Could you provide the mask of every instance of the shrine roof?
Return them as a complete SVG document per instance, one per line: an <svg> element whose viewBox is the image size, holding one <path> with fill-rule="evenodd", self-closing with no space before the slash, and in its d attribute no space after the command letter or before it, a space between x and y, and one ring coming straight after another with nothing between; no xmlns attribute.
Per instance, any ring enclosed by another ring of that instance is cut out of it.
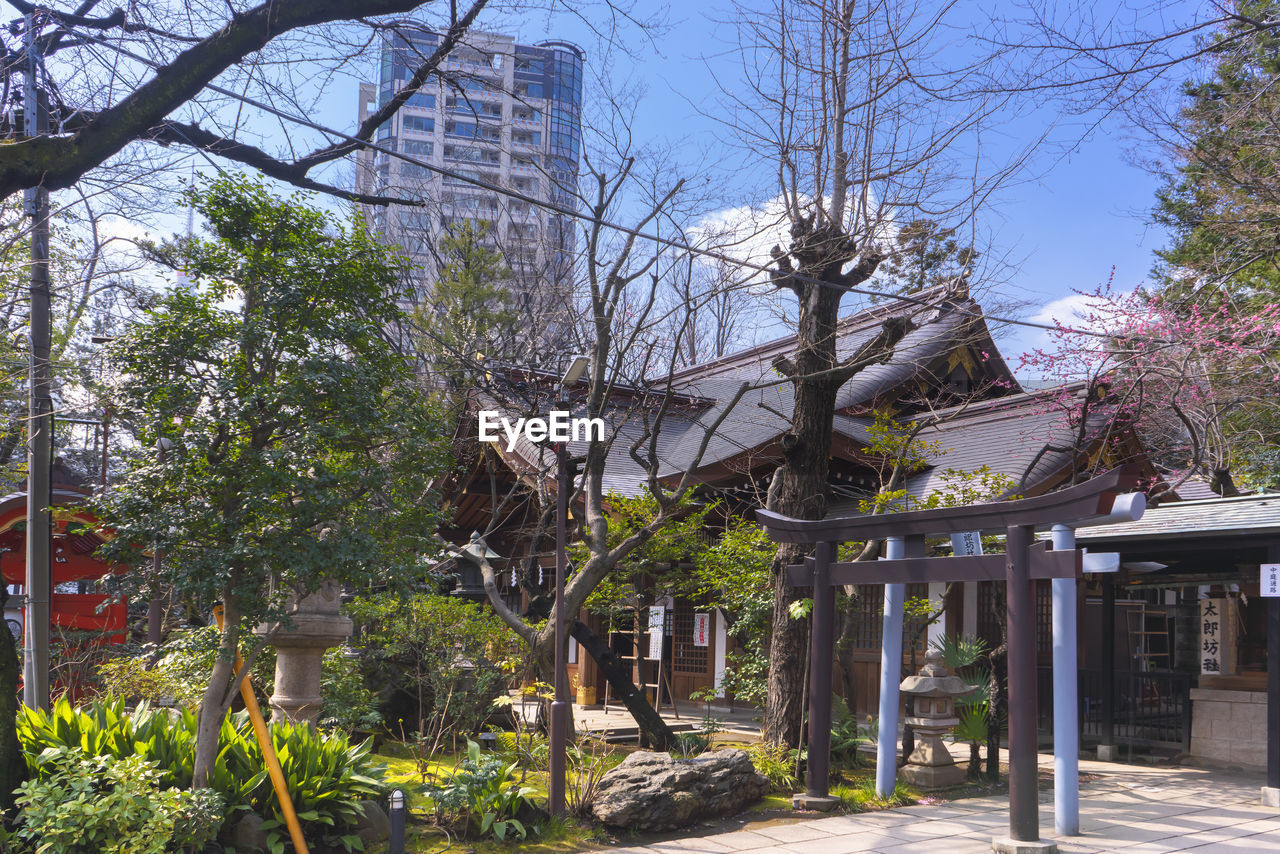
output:
<svg viewBox="0 0 1280 854"><path fill-rule="evenodd" d="M1272 535L1280 534L1280 494L1270 493L1238 497L1170 502L1148 509L1142 519L1137 522L1078 528L1076 538L1081 544L1105 542L1191 539L1206 536Z"/></svg>

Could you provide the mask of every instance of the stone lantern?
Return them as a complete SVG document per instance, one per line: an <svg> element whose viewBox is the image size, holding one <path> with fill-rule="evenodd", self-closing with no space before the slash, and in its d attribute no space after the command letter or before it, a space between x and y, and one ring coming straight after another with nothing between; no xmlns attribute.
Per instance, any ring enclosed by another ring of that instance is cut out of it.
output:
<svg viewBox="0 0 1280 854"><path fill-rule="evenodd" d="M481 565L482 561L500 560L501 556L488 547L483 538L478 532L473 532L470 542L466 546L455 553L458 576L457 584L451 595L478 601L486 601L487 595L485 590Z"/></svg>
<svg viewBox="0 0 1280 854"><path fill-rule="evenodd" d="M255 633L266 635L277 654L273 696L268 700L273 710L273 722L283 721L316 723L321 703L321 673L322 659L327 649L341 645L352 634L353 622L340 613L341 588L333 582L326 582L319 590L298 602L289 626L260 626Z"/></svg>
<svg viewBox="0 0 1280 854"><path fill-rule="evenodd" d="M913 727L917 743L901 772L902 778L922 789L935 789L955 785L965 780L965 772L957 766L941 737L957 725L959 720L955 713L955 698L969 693L974 689L957 676L951 675L942 664L940 652L932 649L925 655L925 663L918 675L907 677L900 685L901 693L915 696L915 714L904 721Z"/></svg>

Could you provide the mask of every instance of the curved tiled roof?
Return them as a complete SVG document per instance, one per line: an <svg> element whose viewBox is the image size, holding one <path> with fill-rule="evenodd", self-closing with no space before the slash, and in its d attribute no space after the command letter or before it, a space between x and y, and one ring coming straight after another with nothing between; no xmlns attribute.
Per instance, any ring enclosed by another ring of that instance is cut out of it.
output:
<svg viewBox="0 0 1280 854"><path fill-rule="evenodd" d="M858 410L916 381L940 379L929 373L961 345L984 354L987 375L1005 382L1009 395L914 417L939 420L922 432L920 439L938 442L946 452L927 469L908 480L905 488L918 499L941 487L945 468L972 470L984 465L1018 481L1047 442L1071 447L1071 426L1060 410L1046 404L1045 392L1021 393L991 340L978 304L967 296L946 298L927 307L901 302L876 307L840 320L836 353L843 359L874 338L888 316L909 314L917 326L899 342L890 361L858 371L838 392L834 432L855 448L868 446L870 418L859 416ZM772 368L775 357L791 355L796 339L793 335L676 374L672 386L689 401L667 416L657 442L660 477L670 480L692 469L715 483L746 477L756 468L777 462L779 438L791 427L794 389ZM620 403L605 415L616 435L607 457L604 488L633 495L643 490L647 473L631 456L630 447L643 433L643 419L633 400ZM1027 483L1034 485L1071 466L1074 452L1045 452L1035 464ZM535 466L541 450L521 438L515 451ZM570 443L570 454L584 454L586 442ZM749 389L731 406L744 383L761 386ZM701 457L698 451L710 430L711 436Z"/></svg>

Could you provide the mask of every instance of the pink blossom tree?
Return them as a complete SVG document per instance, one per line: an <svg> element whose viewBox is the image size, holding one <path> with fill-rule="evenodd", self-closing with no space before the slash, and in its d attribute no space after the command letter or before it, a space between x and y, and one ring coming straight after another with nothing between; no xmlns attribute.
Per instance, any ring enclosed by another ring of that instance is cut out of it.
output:
<svg viewBox="0 0 1280 854"><path fill-rule="evenodd" d="M1218 495L1238 494L1237 481L1256 487L1280 483L1280 304L1268 303L1243 314L1226 301L1210 306L1151 291L1116 292L1109 282L1084 295L1088 305L1074 326L1056 320L1052 346L1023 355L1021 368L1032 368L1058 384L1057 392L1045 398L1069 420L1076 449L1097 449L1090 459L1106 464L1122 457L1122 447L1136 434L1161 479L1153 494L1175 489L1191 478L1203 478Z"/></svg>

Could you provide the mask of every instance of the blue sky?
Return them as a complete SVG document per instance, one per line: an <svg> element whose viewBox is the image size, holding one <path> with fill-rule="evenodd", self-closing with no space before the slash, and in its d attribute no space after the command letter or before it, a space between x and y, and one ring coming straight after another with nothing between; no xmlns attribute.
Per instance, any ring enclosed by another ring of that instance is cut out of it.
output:
<svg viewBox="0 0 1280 854"><path fill-rule="evenodd" d="M1054 133L1055 149L1042 152L1030 165L1029 173L1038 176L1002 190L979 219L997 254L1006 255L1015 266L997 294L1032 304L1021 316L1047 322L1055 316L1065 320L1071 315L1073 289L1092 290L1115 272L1115 286L1128 291L1146 280L1153 260L1152 251L1164 245L1166 234L1148 221L1158 180L1131 162L1130 152L1136 143L1122 119L1110 118L1088 133L1064 120ZM631 57L614 54L609 63L612 77L640 85L644 92L636 107L636 135L675 144L691 163L704 156L714 162L724 129L702 113L715 111L721 89L716 80L733 81L738 73L738 59L729 42L734 32L724 0L683 0L670 10L671 29L650 43L631 41ZM587 49L589 66L599 70L601 58L592 34L573 18L550 23L542 17L515 28L518 37L532 41L551 36L577 41ZM1022 350L1047 343L1042 333L1015 327L1002 334L1001 345L1013 366ZM1012 145L1040 134L1047 119L1044 110L1002 129ZM743 184L739 201L748 200L757 188ZM963 12L980 16L976 6Z"/></svg>
<svg viewBox="0 0 1280 854"><path fill-rule="evenodd" d="M1027 179L1000 191L978 219L994 254L1007 257L1014 265L994 295L1028 303L1020 316L1043 321L1069 318L1073 288L1089 291L1115 273L1115 285L1127 291L1146 280L1154 250L1165 243L1165 234L1146 223L1158 181L1129 161L1133 143L1121 119L1109 119L1086 135L1065 121L1053 132L1057 148L1046 150L1031 163ZM481 16L481 28L512 33L523 41L564 38L584 46L588 59L588 98L599 94L598 74L606 68L616 86L620 80L636 91L634 132L639 139L669 148L673 168L696 176L699 163L728 161L740 155L724 146L725 129L706 114L715 114L723 80L730 86L739 73L739 60L730 43L735 31L724 0L683 0L668 13L671 28L645 41L633 28L621 31L629 51L608 50L580 19L570 14L527 14L522 17L498 11ZM347 131L355 127L356 79L338 80L324 93L315 117L322 122ZM726 209L762 198L761 188L741 173L716 174ZM1043 109L1001 129L1010 147L1039 135L1048 121L1062 121L1061 116ZM1024 348L1044 345L1044 336L1034 330L1015 329L999 334L1002 348L1013 367ZM349 180L350 166L344 164L328 176L335 181ZM976 5L960 8L981 26L984 20ZM595 18L604 8L596 5L583 14ZM966 33L963 20L956 36L961 44ZM174 222L161 230L180 229L185 223ZM374 57L368 57L368 74L373 75Z"/></svg>

